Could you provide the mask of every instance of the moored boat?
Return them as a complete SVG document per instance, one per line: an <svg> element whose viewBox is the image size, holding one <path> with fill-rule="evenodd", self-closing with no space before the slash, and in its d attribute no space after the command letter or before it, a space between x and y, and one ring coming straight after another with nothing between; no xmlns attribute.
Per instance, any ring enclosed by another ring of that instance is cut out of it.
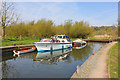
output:
<svg viewBox="0 0 120 80"><path fill-rule="evenodd" d="M73 48L80 49L86 46L87 45L86 41L80 40L82 39L78 39L72 42L73 46Z"/></svg>
<svg viewBox="0 0 120 80"><path fill-rule="evenodd" d="M43 39L39 42L34 42L35 45L38 51L39 52L52 51L60 50L70 48L72 47L72 44L70 40L70 37L69 37L65 35L54 35L56 36L52 36L51 39Z"/></svg>
<svg viewBox="0 0 120 80"><path fill-rule="evenodd" d="M26 47L28 48L23 48L15 50L13 50L14 54L13 56L25 53L35 51L36 48L34 47Z"/></svg>

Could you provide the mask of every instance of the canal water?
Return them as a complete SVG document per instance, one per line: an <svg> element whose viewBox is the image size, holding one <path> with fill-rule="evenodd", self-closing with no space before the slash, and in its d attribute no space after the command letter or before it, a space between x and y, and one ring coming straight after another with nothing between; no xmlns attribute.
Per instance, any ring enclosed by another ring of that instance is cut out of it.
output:
<svg viewBox="0 0 120 80"><path fill-rule="evenodd" d="M13 53L9 52L7 53L3 53L2 58L2 77L5 78L70 78L72 75L76 70L77 65L82 65L87 59L87 58L93 54L94 50L96 51L104 45L106 44L104 43L88 43L88 45L84 48L79 50L75 49L59 50L61 51L46 52L42 53L34 52L26 54L21 55L17 57L13 57Z"/></svg>

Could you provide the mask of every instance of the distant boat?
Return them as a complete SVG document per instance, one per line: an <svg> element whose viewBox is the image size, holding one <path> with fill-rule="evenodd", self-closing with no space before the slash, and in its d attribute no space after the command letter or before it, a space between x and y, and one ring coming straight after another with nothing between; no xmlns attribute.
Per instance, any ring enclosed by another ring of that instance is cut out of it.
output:
<svg viewBox="0 0 120 80"><path fill-rule="evenodd" d="M35 45L38 51L39 52L52 51L60 50L70 48L72 47L72 44L70 40L70 37L69 37L65 35L54 35L56 36L52 36L51 39L43 39L39 42L34 42Z"/></svg>
<svg viewBox="0 0 120 80"><path fill-rule="evenodd" d="M87 45L86 41L80 40L82 39L78 39L72 42L73 46L73 48L78 49L80 49L86 46Z"/></svg>
<svg viewBox="0 0 120 80"><path fill-rule="evenodd" d="M25 53L35 51L36 48L34 47L26 47L28 48L16 49L18 50L13 50L14 54L13 56Z"/></svg>

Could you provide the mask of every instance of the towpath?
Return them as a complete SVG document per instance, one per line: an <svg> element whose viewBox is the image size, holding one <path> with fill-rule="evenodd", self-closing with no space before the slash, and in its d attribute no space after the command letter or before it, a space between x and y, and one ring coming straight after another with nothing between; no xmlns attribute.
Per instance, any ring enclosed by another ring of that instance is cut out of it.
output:
<svg viewBox="0 0 120 80"><path fill-rule="evenodd" d="M107 53L108 53L110 48L116 43L118 42L111 42L113 43L108 43L108 44L104 46L96 52L94 52L96 53L87 59L89 60L86 60L84 64L81 66L77 66L77 70L76 71L71 78L107 78L107 65L106 61L108 56Z"/></svg>

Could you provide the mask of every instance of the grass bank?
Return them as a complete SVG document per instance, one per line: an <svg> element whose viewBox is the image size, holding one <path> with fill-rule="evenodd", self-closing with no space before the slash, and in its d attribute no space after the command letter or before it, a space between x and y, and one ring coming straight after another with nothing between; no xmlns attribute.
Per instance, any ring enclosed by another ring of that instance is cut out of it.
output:
<svg viewBox="0 0 120 80"><path fill-rule="evenodd" d="M109 51L108 55L109 57L107 61L107 67L108 71L107 69L108 73L108 77L111 78L118 78L118 43L116 43ZM120 77L119 76L119 78L120 78Z"/></svg>
<svg viewBox="0 0 120 80"><path fill-rule="evenodd" d="M14 45L14 44L18 45L31 44L36 41L39 41L39 39L37 38L23 37L22 36L21 41L19 37L14 37L8 36L4 38L6 39L5 40L1 40L2 44L0 46L5 46Z"/></svg>

